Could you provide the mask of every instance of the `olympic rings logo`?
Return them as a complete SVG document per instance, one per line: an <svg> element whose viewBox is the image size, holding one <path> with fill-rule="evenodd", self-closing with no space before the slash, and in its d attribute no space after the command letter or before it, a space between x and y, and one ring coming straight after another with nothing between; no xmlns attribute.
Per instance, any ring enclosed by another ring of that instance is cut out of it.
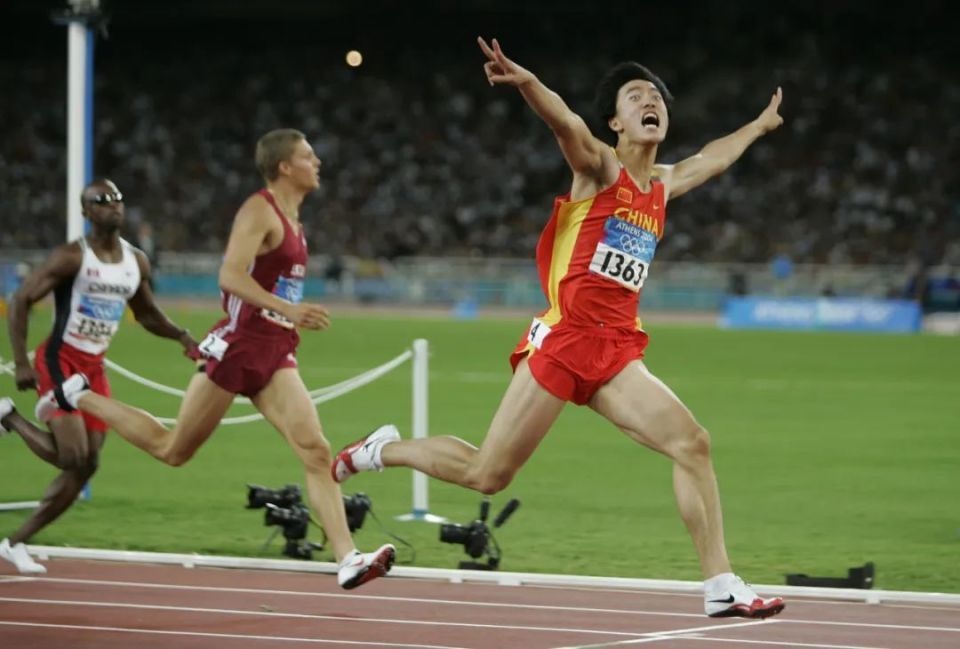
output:
<svg viewBox="0 0 960 649"><path fill-rule="evenodd" d="M649 248L638 238L625 234L621 234L619 241L619 248L623 251L635 257L638 257L648 251Z"/></svg>

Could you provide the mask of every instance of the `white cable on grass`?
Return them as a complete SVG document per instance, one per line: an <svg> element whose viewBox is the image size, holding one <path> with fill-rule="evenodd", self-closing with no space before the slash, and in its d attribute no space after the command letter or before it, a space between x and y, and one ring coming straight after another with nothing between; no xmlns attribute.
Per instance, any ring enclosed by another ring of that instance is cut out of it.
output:
<svg viewBox="0 0 960 649"><path fill-rule="evenodd" d="M311 397L311 401L314 405L318 405L359 388L375 380L381 376L391 371L413 356L413 351L407 351L381 366L372 369L362 374L327 388L322 388L327 392ZM263 419L263 415L259 413L249 415L225 418L220 421L221 425L228 425L249 423ZM171 425L176 423L176 418L156 417L161 423Z"/></svg>
<svg viewBox="0 0 960 649"><path fill-rule="evenodd" d="M181 397L185 396L184 390L155 382L131 371L105 358L105 363L110 369L127 378L163 393ZM312 398L335 392L342 394L339 390L344 386L350 385L371 373L378 371L379 367L332 385L311 390L307 393ZM397 362L389 368L391 369L411 357L412 352L408 351L387 363ZM238 396L235 400L234 404L249 404L252 402L247 398Z"/></svg>
<svg viewBox="0 0 960 649"><path fill-rule="evenodd" d="M384 364L361 374L328 387L308 391L312 403L317 405L370 383L408 360L413 359L413 438L425 438L427 434L427 394L428 386L426 365L428 352L427 340L418 339L413 342L412 348ZM413 471L413 509L411 513L396 517L400 520L412 520L434 522L445 522L444 518L431 514L428 509L427 480L424 474ZM114 363L107 361L109 367L129 379L162 392L177 396L184 395L183 391L148 380ZM257 413L245 416L225 418L220 423L226 425L254 422L263 419L263 414ZM15 362L5 362L0 356L0 372L15 375ZM172 418L156 418L163 424L175 424L176 420ZM237 402L249 402L245 398ZM31 351L30 358L34 356Z"/></svg>
<svg viewBox="0 0 960 649"><path fill-rule="evenodd" d="M110 360L105 358L105 364L108 368L129 379L159 392L183 398L186 394L184 390L162 384L156 382L141 376L121 366ZM240 397L235 400L235 403L250 403L248 399Z"/></svg>
<svg viewBox="0 0 960 649"><path fill-rule="evenodd" d="M315 389L307 393L315 405L331 400L365 385L384 375L411 358L413 354L412 350L407 350L390 361L356 376L333 385ZM185 396L185 391L161 384L141 376L105 358L106 365L112 370L133 381L160 392L180 397ZM262 414L257 413L249 415L224 418L219 422L223 425L230 425L254 422L264 419ZM14 362L0 364L0 371L13 375ZM169 425L176 424L176 418L156 417L159 422ZM238 404L251 404L248 398L237 396L234 402Z"/></svg>

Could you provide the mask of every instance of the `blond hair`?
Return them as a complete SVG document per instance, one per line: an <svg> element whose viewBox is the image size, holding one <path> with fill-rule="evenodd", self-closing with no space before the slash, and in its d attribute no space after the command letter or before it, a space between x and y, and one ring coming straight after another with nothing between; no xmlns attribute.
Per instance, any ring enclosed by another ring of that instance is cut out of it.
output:
<svg viewBox="0 0 960 649"><path fill-rule="evenodd" d="M287 161L292 157L295 145L300 141L307 139L303 133L295 129L276 129L265 134L258 141L256 146L255 161L258 170L266 182L277 180L279 173L279 163Z"/></svg>

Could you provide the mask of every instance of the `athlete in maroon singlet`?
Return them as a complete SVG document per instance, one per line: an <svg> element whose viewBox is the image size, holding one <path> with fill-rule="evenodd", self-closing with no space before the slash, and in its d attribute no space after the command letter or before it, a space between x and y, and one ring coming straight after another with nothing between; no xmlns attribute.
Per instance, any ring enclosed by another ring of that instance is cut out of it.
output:
<svg viewBox="0 0 960 649"><path fill-rule="evenodd" d="M222 301L227 317L216 324L201 345L201 350L209 356L206 366L206 374L216 384L229 392L253 397L267 385L276 370L297 367L296 350L299 340L299 335L293 323L284 316L268 308L256 306L223 289ZM274 295L293 304L301 303L308 255L305 236L300 226L296 227L283 215L271 191L264 189L257 193L268 203L283 231L283 239L278 247L256 257L249 274L257 284ZM219 354L214 350L223 345L227 351Z"/></svg>
<svg viewBox="0 0 960 649"><path fill-rule="evenodd" d="M309 501L320 520L340 565L337 580L343 588L353 588L389 571L396 552L390 543L367 555L356 551L346 521L341 489L330 475L331 449L322 431L315 407L299 374L295 356L300 329L323 330L329 325L329 314L323 306L301 302L308 254L298 211L305 196L318 188L320 161L301 132L284 128L265 134L257 143L256 162L267 187L247 198L235 217L219 276L227 317L215 326L199 345L207 360L204 372L196 373L188 386L174 428L167 429L148 413L87 390L82 376L71 377L63 386L63 396L70 404L107 422L124 438L167 464L178 466L189 460L219 424L237 394L246 394L261 413L285 437L304 465ZM41 399L54 406L52 393Z"/></svg>
<svg viewBox="0 0 960 649"><path fill-rule="evenodd" d="M641 65L629 62L616 65L601 81L597 95L601 116L618 139L615 149L594 137L583 120L530 72L506 57L495 39L492 47L477 39L487 59L485 70L489 83L513 85L553 131L574 176L570 191L557 199L537 248L537 264L549 308L534 319L511 357L515 372L480 449L452 436L402 441L390 431L381 429L338 453L333 473L340 482L359 471L402 465L490 495L505 488L542 440L568 400L588 406L619 427L634 440L668 456L674 462L674 488L680 513L694 542L704 577L705 611L710 617L769 617L785 607L781 598L761 599L732 572L725 547L719 495L711 459L709 435L672 391L648 371L641 359L648 340L637 318L638 297L652 265L656 245L664 233L666 203L727 169L757 138L781 125L779 88L760 115L736 132L706 145L698 154L675 165L656 164L657 147L667 134L669 94L662 81Z"/></svg>

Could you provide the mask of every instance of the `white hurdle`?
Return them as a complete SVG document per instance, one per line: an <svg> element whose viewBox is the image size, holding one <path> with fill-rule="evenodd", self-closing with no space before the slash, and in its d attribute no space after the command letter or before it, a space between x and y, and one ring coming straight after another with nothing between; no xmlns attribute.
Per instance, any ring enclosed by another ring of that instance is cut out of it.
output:
<svg viewBox="0 0 960 649"><path fill-rule="evenodd" d="M408 360L412 362L412 438L421 439L428 437L429 346L427 339L415 339L410 349L381 365L333 385L308 391L313 404L320 404L363 386L391 371ZM398 516L396 520L438 523L446 522L445 518L430 513L427 475L414 470L413 474L412 513ZM107 359L107 368L123 377L156 391L181 398L185 392L181 389L161 384L141 376ZM227 425L253 422L264 418L259 412L249 415L224 418L221 423ZM35 501L10 503L0 503L0 511L35 508L39 503ZM13 363L0 360L0 371L13 375ZM175 418L157 417L164 424L174 424ZM239 396L234 403L241 404L250 404L250 400Z"/></svg>

